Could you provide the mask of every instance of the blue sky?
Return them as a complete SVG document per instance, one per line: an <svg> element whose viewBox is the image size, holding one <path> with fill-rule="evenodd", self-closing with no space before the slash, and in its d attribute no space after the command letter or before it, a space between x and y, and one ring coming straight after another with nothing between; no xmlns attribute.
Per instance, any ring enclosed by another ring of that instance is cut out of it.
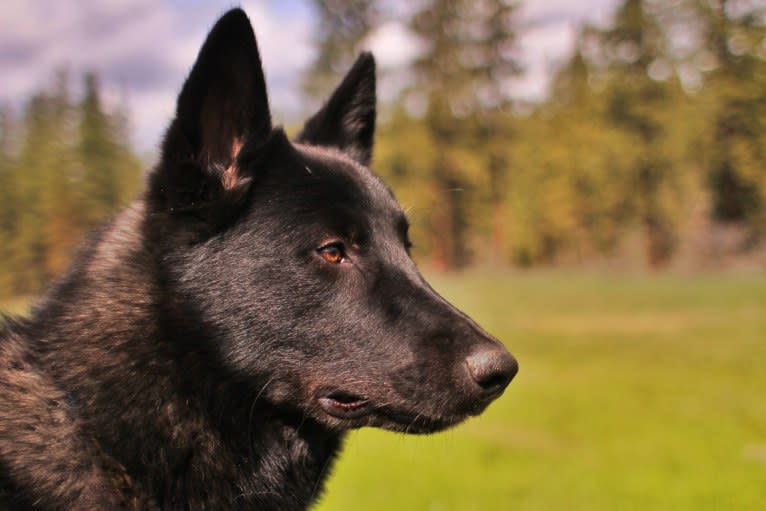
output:
<svg viewBox="0 0 766 511"><path fill-rule="evenodd" d="M271 102L277 122L291 122L304 109L299 84L301 73L313 59L312 32L316 20L309 2L305 0L247 1L237 4L229 1L173 0L80 0L76 2L49 0L2 0L0 6L0 101L19 109L25 98L51 83L54 69L66 66L75 77L85 70L97 71L101 78L107 104L126 103L131 115L132 142L141 151L150 152L156 145L173 112L175 97L207 31L221 13L233 5L240 5L247 11L255 29L264 63ZM616 0L527 0L522 4L521 21L525 28L520 40L527 71L525 77L513 84L511 94L516 97L534 100L544 96L550 70L570 53L576 28L581 22L604 23L612 13ZM363 46L376 54L382 72L380 83L385 92L396 88L395 73L387 74L408 61L417 52L417 41L407 33L402 24L394 20L372 35ZM401 10L411 8L413 1L395 0Z"/></svg>

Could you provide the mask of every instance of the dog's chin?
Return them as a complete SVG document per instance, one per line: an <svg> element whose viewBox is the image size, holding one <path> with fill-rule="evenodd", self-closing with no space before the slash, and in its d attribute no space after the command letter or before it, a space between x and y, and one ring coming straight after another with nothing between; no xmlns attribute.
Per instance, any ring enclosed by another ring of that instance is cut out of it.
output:
<svg viewBox="0 0 766 511"><path fill-rule="evenodd" d="M378 412L374 426L396 432L411 434L426 434L433 433L445 430L457 425L462 422L469 416L468 414L448 415L441 415L437 417L433 417L407 411L398 411L391 409Z"/></svg>
<svg viewBox="0 0 766 511"><path fill-rule="evenodd" d="M481 403L477 404L467 411L444 413L429 412L404 405L377 405L374 400L359 396L338 393L318 398L319 420L332 429L339 430L346 430L364 427L376 427L392 431L413 434L424 434L433 433L448 429L462 422L470 416L477 415L485 409L488 403Z"/></svg>

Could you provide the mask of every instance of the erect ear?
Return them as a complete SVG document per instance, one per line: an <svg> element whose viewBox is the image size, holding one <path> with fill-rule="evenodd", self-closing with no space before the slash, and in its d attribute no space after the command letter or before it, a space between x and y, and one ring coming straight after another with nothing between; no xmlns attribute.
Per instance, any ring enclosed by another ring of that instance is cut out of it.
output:
<svg viewBox="0 0 766 511"><path fill-rule="evenodd" d="M333 93L327 103L312 117L307 121L302 131L295 139L299 142L316 145L335 146L348 154L354 159L365 165L369 164L371 157L376 116L375 62L371 53L366 52L361 54L342 82Z"/></svg>
<svg viewBox="0 0 766 511"><path fill-rule="evenodd" d="M249 148L268 139L272 129L264 76L255 37L249 20L241 9L233 9L225 14L212 28L178 97L176 115L165 136L160 166L153 177L152 190L163 208L172 211L204 210L215 199L231 199L243 196L251 180L244 174L238 159L243 145L248 144Z"/></svg>

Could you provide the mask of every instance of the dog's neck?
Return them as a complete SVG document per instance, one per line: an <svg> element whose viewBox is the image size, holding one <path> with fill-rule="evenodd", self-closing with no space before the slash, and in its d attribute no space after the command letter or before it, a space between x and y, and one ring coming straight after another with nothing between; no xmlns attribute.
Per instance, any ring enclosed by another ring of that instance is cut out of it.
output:
<svg viewBox="0 0 766 511"><path fill-rule="evenodd" d="M153 261L136 235L136 222L144 222L143 209L138 203L119 215L106 235L92 241L81 256L81 274L66 275L57 286L57 301L44 301L34 314L33 324L42 340L35 350L44 369L59 383L84 421L83 428L98 441L103 451L123 465L132 478L162 506L169 509L305 509L321 490L328 471L343 438L304 418L278 410L259 398L257 389L268 383L249 382L248 386L213 372L201 353L178 353L184 331L167 326L175 324L163 301L163 292L150 271Z"/></svg>

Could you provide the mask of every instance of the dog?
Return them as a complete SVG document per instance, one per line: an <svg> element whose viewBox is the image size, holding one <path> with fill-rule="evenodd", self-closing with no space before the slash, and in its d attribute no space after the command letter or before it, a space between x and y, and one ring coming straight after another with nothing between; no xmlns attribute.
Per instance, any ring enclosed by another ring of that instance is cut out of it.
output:
<svg viewBox="0 0 766 511"><path fill-rule="evenodd" d="M55 283L27 319L6 319L0 333L0 509L9 510L184 509L305 510L317 497L349 429L370 426L408 433L429 433L448 428L482 411L501 394L518 370L517 362L497 340L437 294L419 273L409 254L408 221L389 188L369 169L376 118L375 65L372 55L362 53L330 98L292 141L272 123L259 53L251 25L243 10L235 9L223 15L210 32L178 97L175 116L165 134L159 162L148 175L145 193L88 240L66 274Z"/></svg>

